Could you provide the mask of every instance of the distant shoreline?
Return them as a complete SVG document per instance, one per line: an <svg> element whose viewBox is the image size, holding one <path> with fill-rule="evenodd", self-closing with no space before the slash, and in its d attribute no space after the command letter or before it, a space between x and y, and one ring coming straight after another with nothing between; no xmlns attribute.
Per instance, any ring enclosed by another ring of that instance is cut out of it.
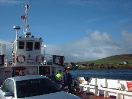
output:
<svg viewBox="0 0 132 99"><path fill-rule="evenodd" d="M112 66L108 65L110 66L106 65L95 65L93 66L80 66L76 69L81 70L111 70L116 69L116 70L120 69L121 70L125 70L130 69L131 70L132 69L132 65L110 65Z"/></svg>

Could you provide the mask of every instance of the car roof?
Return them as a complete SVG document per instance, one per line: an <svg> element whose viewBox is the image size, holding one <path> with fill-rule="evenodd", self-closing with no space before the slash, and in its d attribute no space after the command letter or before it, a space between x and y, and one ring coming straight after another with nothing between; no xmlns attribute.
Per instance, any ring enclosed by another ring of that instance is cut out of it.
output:
<svg viewBox="0 0 132 99"><path fill-rule="evenodd" d="M15 81L20 81L25 80L34 79L47 78L46 76L38 75L24 75L26 76L21 76L11 77L7 79L11 79Z"/></svg>

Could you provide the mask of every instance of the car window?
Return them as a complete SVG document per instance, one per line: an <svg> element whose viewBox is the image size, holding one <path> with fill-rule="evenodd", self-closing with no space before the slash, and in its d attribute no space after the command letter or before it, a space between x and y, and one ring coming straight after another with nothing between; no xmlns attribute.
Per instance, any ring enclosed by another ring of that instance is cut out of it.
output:
<svg viewBox="0 0 132 99"><path fill-rule="evenodd" d="M14 84L13 80L9 80L9 92L14 93Z"/></svg>
<svg viewBox="0 0 132 99"><path fill-rule="evenodd" d="M1 88L3 92L10 92L13 96L14 94L14 84L13 80L9 79L5 80L5 82L3 84L2 88Z"/></svg>
<svg viewBox="0 0 132 99"><path fill-rule="evenodd" d="M57 84L53 81L51 81L51 80L47 78L42 78L44 79L40 78L42 79L32 79L28 80L18 81L16 82L17 92L17 97L20 98L34 96L46 94L53 93L60 91L60 89L58 85L59 84Z"/></svg>
<svg viewBox="0 0 132 99"><path fill-rule="evenodd" d="M9 87L8 89L9 85L9 80L8 79L6 80L5 81L2 86L2 88L1 88L3 92L9 92Z"/></svg>

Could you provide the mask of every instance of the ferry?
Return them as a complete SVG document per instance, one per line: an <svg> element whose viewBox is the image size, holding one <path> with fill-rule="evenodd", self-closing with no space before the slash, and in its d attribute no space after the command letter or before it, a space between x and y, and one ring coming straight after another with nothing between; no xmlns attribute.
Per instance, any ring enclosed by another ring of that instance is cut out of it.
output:
<svg viewBox="0 0 132 99"><path fill-rule="evenodd" d="M20 36L19 34L20 26L13 26L14 31L15 29L16 37L13 43L12 44L12 55L11 60L7 60L5 56L7 56L6 53L4 53L6 49L6 45L5 44L1 44L1 48L0 63L0 84L7 78L14 76L23 75L41 75L50 76L54 71L54 73L60 70L63 71L64 65L64 56L56 55L52 55L48 56L51 57L49 61L48 58L45 53L44 54L40 53L42 52L42 45L43 47L45 52L45 46L43 43L43 40L40 36L39 38L32 35L31 31L30 30L30 26L28 20L29 20L28 13L29 15L29 10L31 5L29 4L27 4L23 7L25 8L23 17L22 15L21 17L23 22L23 35Z"/></svg>
<svg viewBox="0 0 132 99"><path fill-rule="evenodd" d="M48 61L46 55L41 54L42 50L43 40L42 38L38 38L32 35L32 34L30 31L30 26L28 22L28 14L30 7L29 3L25 5L24 15L20 17L23 19L23 34L21 37L19 34L20 26L13 26L13 30L14 29L16 33L16 37L13 43L12 44L12 60L6 60L5 57L5 53L3 53L5 50L5 45L1 44L0 66L0 85L6 79L12 77L24 75L42 75L49 76L53 73L51 72L56 72L60 70L63 71L64 67L64 56L56 55L51 55L52 59L51 64L48 64ZM84 77L80 77L77 79L79 86L78 84L79 89L75 89L75 94L79 96L83 99L132 99L132 82L130 81L117 80L109 79L103 78L105 79L96 78L92 78L89 80L85 80ZM115 87L111 87L112 84ZM128 86L129 86L131 90L129 90Z"/></svg>

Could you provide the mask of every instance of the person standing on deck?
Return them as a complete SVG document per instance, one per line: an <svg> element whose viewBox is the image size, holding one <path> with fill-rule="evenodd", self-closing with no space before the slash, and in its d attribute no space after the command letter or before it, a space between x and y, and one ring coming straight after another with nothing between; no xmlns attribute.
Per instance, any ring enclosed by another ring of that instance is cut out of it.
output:
<svg viewBox="0 0 132 99"><path fill-rule="evenodd" d="M63 80L63 84L64 82L63 87L63 88L68 87L69 92L71 93L72 91L72 80L73 82L72 75L68 72L70 71L66 68L64 71Z"/></svg>
<svg viewBox="0 0 132 99"><path fill-rule="evenodd" d="M62 71L58 71L55 76L55 79L58 84L62 84L62 80L63 76L61 72Z"/></svg>

